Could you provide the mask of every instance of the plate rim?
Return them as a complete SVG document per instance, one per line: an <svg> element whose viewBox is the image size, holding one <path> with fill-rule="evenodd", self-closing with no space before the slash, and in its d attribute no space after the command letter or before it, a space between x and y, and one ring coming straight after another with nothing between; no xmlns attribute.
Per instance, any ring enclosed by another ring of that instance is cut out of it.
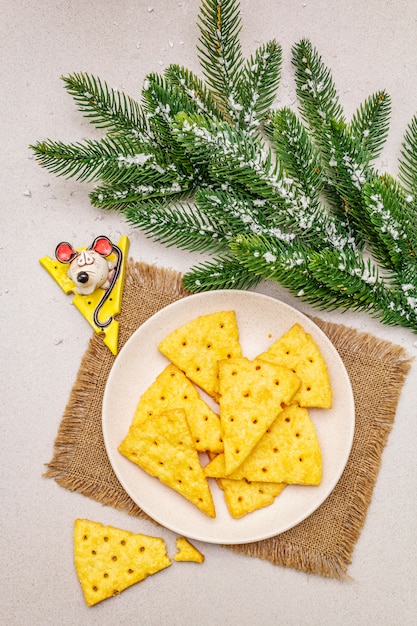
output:
<svg viewBox="0 0 417 626"><path fill-rule="evenodd" d="M321 328L307 315L290 305L272 296L252 291L247 291L235 289L222 289L187 295L176 300L157 311L141 324L129 337L119 352L109 372L105 386L102 405L102 430L106 453L111 466L123 488L137 506L153 520L165 528L179 534L184 534L181 528L181 523L167 522L165 518L146 509L126 482L123 473L119 470L119 466L113 462L113 445L109 440L106 425L106 410L109 400L110 390L124 356L129 352L131 346L137 341L137 337L146 331L148 327L158 322L158 320L176 309L183 307L186 301L195 300L203 300L225 296L243 298L248 297L267 301L270 305L280 307L289 314L305 320L307 325L314 329L315 333L326 343L327 349L332 351L347 383L348 402L350 413L350 426L346 442L345 457L343 463L329 484L324 497L317 504L313 503L295 523L291 523L277 530L272 530L252 536L235 537L223 536L215 533L211 536L196 530L191 532L187 530L186 536L191 539L209 543L236 545L264 540L279 535L296 526L309 517L320 507L333 491L341 477L348 461L352 447L355 428L355 407L353 391L348 373L341 357L334 345ZM147 476L158 482L157 486L169 489L156 478ZM232 310L231 306L222 306L220 310ZM236 519L231 517L233 521L238 522L248 516ZM263 510L261 509L247 515L251 515ZM141 392L137 391L137 400Z"/></svg>

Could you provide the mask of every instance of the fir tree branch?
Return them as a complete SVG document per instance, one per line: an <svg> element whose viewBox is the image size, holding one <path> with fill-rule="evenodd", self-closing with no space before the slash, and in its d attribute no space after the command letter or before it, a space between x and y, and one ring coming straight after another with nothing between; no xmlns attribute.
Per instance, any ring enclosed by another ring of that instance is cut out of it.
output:
<svg viewBox="0 0 417 626"><path fill-rule="evenodd" d="M199 115L201 114L213 119L222 119L222 117L212 93L206 86L202 80L191 71L176 64L172 64L165 70L165 76L168 83L174 85L178 90L178 92L183 93L185 97L189 99L193 105L194 112Z"/></svg>
<svg viewBox="0 0 417 626"><path fill-rule="evenodd" d="M356 256L348 250L342 251L327 249L319 253L311 249L290 244L285 244L255 236L249 237L237 237L230 245L231 249L240 263L251 273L263 278L277 281L295 295L313 305L324 309L341 308L346 310L365 311L375 317L379 317L385 324L402 326L417 329L417 301L412 286L408 284L408 290L399 290L391 288L379 275L378 268L371 261Z"/></svg>
<svg viewBox="0 0 417 626"><path fill-rule="evenodd" d="M273 161L271 152L265 150L259 138L249 135L237 127L233 127L223 122L215 124L202 117L190 117L182 115L177 117L175 123L176 137L188 154L192 156L194 162L205 165L208 169L212 179L225 184L236 183L253 194L268 199L272 198L284 200L287 195L287 191L279 178L279 168Z"/></svg>
<svg viewBox="0 0 417 626"><path fill-rule="evenodd" d="M80 111L98 128L104 128L109 132L124 132L131 133L142 140L147 138L147 126L145 116L139 104L123 92L113 90L99 78L86 73L75 73L63 78L67 92L73 97Z"/></svg>
<svg viewBox="0 0 417 626"><path fill-rule="evenodd" d="M377 158L380 154L387 137L389 128L389 122L391 111L391 98L384 90L369 97L358 109L355 113L347 129L355 141L359 141L366 152L369 153L371 159Z"/></svg>
<svg viewBox="0 0 417 626"><path fill-rule="evenodd" d="M171 142L175 140L172 135L171 128L172 123L176 114L184 111L190 114L195 112L193 104L185 94L179 90L177 86L167 81L165 77L155 73L151 73L147 77L144 83L142 93L143 105L146 117L154 138L158 146L165 146L168 150L171 146Z"/></svg>
<svg viewBox="0 0 417 626"><path fill-rule="evenodd" d="M157 74L150 74L145 82L143 93L144 107L149 125L155 138L155 144L166 154L166 158L175 163L177 167L181 167L186 174L203 184L207 176L206 168L201 169L196 162L192 162L177 139L174 121L176 117L196 114L197 107L195 103L190 100L185 91L178 88L175 84L171 84L167 79Z"/></svg>
<svg viewBox="0 0 417 626"><path fill-rule="evenodd" d="M221 110L224 118L238 124L242 108L242 103L240 99L238 86L242 73L243 62L239 34L241 26L239 2L235 0L222 1L218 0L202 0L199 18L200 35L199 58L207 84L210 86Z"/></svg>
<svg viewBox="0 0 417 626"><path fill-rule="evenodd" d="M149 171L142 171L143 176L142 180L138 177L134 182L103 184L96 187L90 194L92 205L107 209L123 210L130 203L140 202L146 199L163 197L167 199L167 202L172 199L179 199L190 196L193 190L190 184L189 178L182 177L172 169L161 173L155 172L150 176Z"/></svg>
<svg viewBox="0 0 417 626"><path fill-rule="evenodd" d="M275 207L275 227L297 233L309 239L314 238L320 242L328 242L342 249L346 245L355 246L355 242L348 225L345 221L340 223L324 211L320 203L311 201L304 193L300 193L293 181L284 177L279 165L274 161L271 151L265 149L259 138L251 136L239 129L223 123L213 124L203 118L189 118L182 116L177 118L178 139L192 159L201 166L205 164L212 180L235 186L238 191L249 194L253 199L264 200Z"/></svg>
<svg viewBox="0 0 417 626"><path fill-rule="evenodd" d="M399 176L406 188L411 194L416 195L417 193L417 113L412 119L408 125L404 136L399 163Z"/></svg>
<svg viewBox="0 0 417 626"><path fill-rule="evenodd" d="M359 248L363 247L364 241L361 227L363 211L362 200L362 186L375 174L370 166L371 159L379 154L388 132L388 120L390 113L390 97L384 92L380 92L370 97L358 108L349 127L345 122L342 108L329 70L323 63L321 58L308 41L304 40L293 48L293 62L296 67L297 94L300 101L301 114L309 126L313 138L318 147L326 178L322 189L332 209L339 219L349 224Z"/></svg>
<svg viewBox="0 0 417 626"><path fill-rule="evenodd" d="M79 181L104 180L117 183L134 179L139 167L148 161L147 167L151 170L158 167L153 154L145 151L150 149L129 136L123 135L108 135L101 140L87 140L70 144L49 140L39 142L31 147L34 152L36 160L45 168L58 175L68 177L76 177Z"/></svg>
<svg viewBox="0 0 417 626"><path fill-rule="evenodd" d="M207 215L197 210L195 206L173 202L168 205L166 201L157 202L153 201L131 203L124 209L124 214L130 223L140 228L152 238L168 246L176 245L180 248L191 251L216 251L227 244L227 239L223 231L214 220L210 220Z"/></svg>
<svg viewBox="0 0 417 626"><path fill-rule="evenodd" d="M240 264L250 273L264 280L272 280L279 283L299 298L316 306L323 306L324 299L326 308L335 308L340 305L335 294L329 294L322 284L315 279L309 268L309 257L310 249L299 242L286 244L281 241L262 236L251 235L249 236L237 236L229 245L231 250Z"/></svg>
<svg viewBox="0 0 417 626"><path fill-rule="evenodd" d="M328 148L328 138L326 131L332 120L341 123L344 119L343 110L329 69L325 66L317 51L308 40L304 39L292 47L292 61L295 68L295 74L296 90L301 116L307 124L317 145L326 152Z"/></svg>
<svg viewBox="0 0 417 626"><path fill-rule="evenodd" d="M361 229L362 211L362 191L364 184L375 174L369 166L370 155L363 148L360 142L352 139L346 131L345 123L338 124L334 121L330 124L328 133L329 141L329 153L324 156L325 169L327 174L326 185L326 195L331 200L332 208L338 218L349 222L350 227L355 234L355 238L359 247L363 247L364 239Z"/></svg>
<svg viewBox="0 0 417 626"><path fill-rule="evenodd" d="M287 230L282 229L275 218L275 207L257 199L253 200L246 194L241 194L234 190L224 190L214 189L199 190L196 195L196 206L223 230L226 242L237 235L254 233L267 235L286 241L291 240L296 236Z"/></svg>
<svg viewBox="0 0 417 626"><path fill-rule="evenodd" d="M406 196L398 183L391 177L385 175L381 177L376 176L364 186L363 194L365 213L362 225L367 237L367 241L374 257L388 270L395 270L400 271L404 263L415 264L417 256L417 214L411 210ZM414 280L417 286L417 272Z"/></svg>
<svg viewBox="0 0 417 626"><path fill-rule="evenodd" d="M287 175L295 180L305 195L313 200L318 201L324 183L322 166L319 154L312 143L305 127L298 119L294 112L287 108L283 108L275 113L271 121L271 141L276 151L277 157L280 161Z"/></svg>
<svg viewBox="0 0 417 626"><path fill-rule="evenodd" d="M317 307L364 310L388 324L397 324L417 330L417 115L413 118L405 135L400 163L400 180L377 174L371 162L380 154L387 135L391 104L389 96L383 90L364 100L347 124L330 71L309 41L303 40L291 49L301 119L287 108L277 112L269 111L278 85L282 59L281 47L273 40L259 47L251 57L244 61L238 36L241 26L238 0L201 0L199 56L206 82L185 68L172 64L162 76L152 72L144 82L141 105L90 74L73 74L63 79L81 112L106 134L102 140L88 140L70 144L49 140L31 146L37 161L45 168L59 175L100 182L90 195L93 205L120 210L130 222L158 241L195 251L214 252L221 255L192 269L183 280L190 291L229 288L248 289L264 279L276 280L298 297Z"/></svg>
<svg viewBox="0 0 417 626"><path fill-rule="evenodd" d="M380 276L377 268L370 259L366 260L361 257L355 259L346 251L341 255L327 250L323 255L312 257L310 264L313 274L317 279L322 280L331 288L335 284L338 290L342 290L351 301L351 305L340 305L344 308L350 308L354 310L363 310L380 319L385 325L397 325L413 329L417 329L417 299L410 297L410 294L392 287L389 283Z"/></svg>
<svg viewBox="0 0 417 626"><path fill-rule="evenodd" d="M272 104L276 95L280 78L282 62L282 49L274 39L266 44L261 46L247 61L243 69L243 74L241 84L239 88L242 93L242 99L243 109L240 118L240 123L242 127L246 127L248 131L256 130L260 122Z"/></svg>
<svg viewBox="0 0 417 626"><path fill-rule="evenodd" d="M199 292L216 289L239 289L244 290L249 289L259 284L261 279L252 273L246 270L245 267L232 257L224 255L199 264L195 266L184 275L183 280L184 285L190 292Z"/></svg>

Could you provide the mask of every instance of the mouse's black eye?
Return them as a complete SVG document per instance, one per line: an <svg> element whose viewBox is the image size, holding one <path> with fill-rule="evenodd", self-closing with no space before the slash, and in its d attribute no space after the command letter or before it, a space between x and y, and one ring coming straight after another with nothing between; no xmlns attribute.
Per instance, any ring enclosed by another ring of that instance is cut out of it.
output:
<svg viewBox="0 0 417 626"><path fill-rule="evenodd" d="M77 274L77 282L84 284L88 282L89 278L89 275L85 272L81 272Z"/></svg>

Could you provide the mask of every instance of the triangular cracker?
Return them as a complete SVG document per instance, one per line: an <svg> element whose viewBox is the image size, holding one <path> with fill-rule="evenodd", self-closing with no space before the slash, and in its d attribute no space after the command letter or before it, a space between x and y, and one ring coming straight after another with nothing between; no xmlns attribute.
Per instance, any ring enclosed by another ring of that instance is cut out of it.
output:
<svg viewBox="0 0 417 626"><path fill-rule="evenodd" d="M209 395L217 400L218 395L218 360L241 356L241 349L235 311L221 311L196 318L185 324L171 333L159 344L158 349L175 365L185 373L187 377L201 388Z"/></svg>
<svg viewBox="0 0 417 626"><path fill-rule="evenodd" d="M121 453L148 473L179 493L195 505L208 516L215 517L215 509L213 499L193 442L184 410L178 409L155 415L139 424L132 424L127 435L118 448Z"/></svg>
<svg viewBox="0 0 417 626"><path fill-rule="evenodd" d="M220 415L223 431L223 438L226 474L231 474L242 463L282 410L282 404L288 404L300 385L300 379L287 368L272 364L259 359L250 360L245 357L224 360L219 362L220 401Z"/></svg>
<svg viewBox="0 0 417 626"><path fill-rule="evenodd" d="M80 581L87 605L92 606L114 595L121 593L124 589L137 583L149 576L171 565L171 561L166 552L166 545L163 539L119 529L112 526L105 526L100 523L83 519L76 519L74 527L74 558L77 575Z"/></svg>
<svg viewBox="0 0 417 626"><path fill-rule="evenodd" d="M244 480L237 480L225 478L218 478L217 483L224 493L225 502L232 517L239 518L258 509L271 505L275 499L283 490L287 485L284 483L272 483L257 481L252 482Z"/></svg>
<svg viewBox="0 0 417 626"><path fill-rule="evenodd" d="M139 424L154 415L170 409L181 408L185 410L188 424L197 450L219 452L223 451L222 432L220 419L202 399L194 385L189 381L182 371L173 365L168 365L140 398L133 420L133 424Z"/></svg>
<svg viewBox="0 0 417 626"><path fill-rule="evenodd" d="M232 474L227 474L224 455L220 454L211 461L205 468L205 476L218 478L225 477L236 480L261 481L279 483L310 485L319 485L322 477L322 457L319 443L315 429L307 410L296 405L290 405L283 410L247 458Z"/></svg>
<svg viewBox="0 0 417 626"><path fill-rule="evenodd" d="M174 560L178 562L190 562L203 563L205 559L204 555L193 545L184 537L180 537L176 539L176 545L177 551L174 556Z"/></svg>
<svg viewBox="0 0 417 626"><path fill-rule="evenodd" d="M301 385L293 401L303 407L332 408L332 393L327 365L316 343L310 334L305 331L300 324L294 324L289 330L272 344L267 351L259 355L259 358L288 367L296 373L301 380Z"/></svg>

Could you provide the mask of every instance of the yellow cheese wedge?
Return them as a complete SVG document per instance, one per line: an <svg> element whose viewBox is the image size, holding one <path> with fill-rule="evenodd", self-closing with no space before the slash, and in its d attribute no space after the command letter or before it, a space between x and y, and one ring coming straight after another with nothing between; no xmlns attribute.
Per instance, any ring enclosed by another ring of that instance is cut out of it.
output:
<svg viewBox="0 0 417 626"><path fill-rule="evenodd" d="M90 295L82 295L75 292L75 286L72 280L67 276L68 265L48 256L41 258L39 261L42 266L51 276L66 294L74 293L74 297L72 303L89 323L97 334L103 334L103 341L113 354L116 355L118 350L119 322L114 318L121 312L122 296L126 270L127 256L129 245L129 240L127 236L123 236L117 244L123 255L119 277L103 305L100 311L100 319L105 320L112 317L112 320L109 325L103 328L96 325L94 321L94 311L101 300L104 293L102 289L98 289ZM107 259L114 261L116 260L116 256L113 252ZM86 249L81 247L78 251Z"/></svg>

